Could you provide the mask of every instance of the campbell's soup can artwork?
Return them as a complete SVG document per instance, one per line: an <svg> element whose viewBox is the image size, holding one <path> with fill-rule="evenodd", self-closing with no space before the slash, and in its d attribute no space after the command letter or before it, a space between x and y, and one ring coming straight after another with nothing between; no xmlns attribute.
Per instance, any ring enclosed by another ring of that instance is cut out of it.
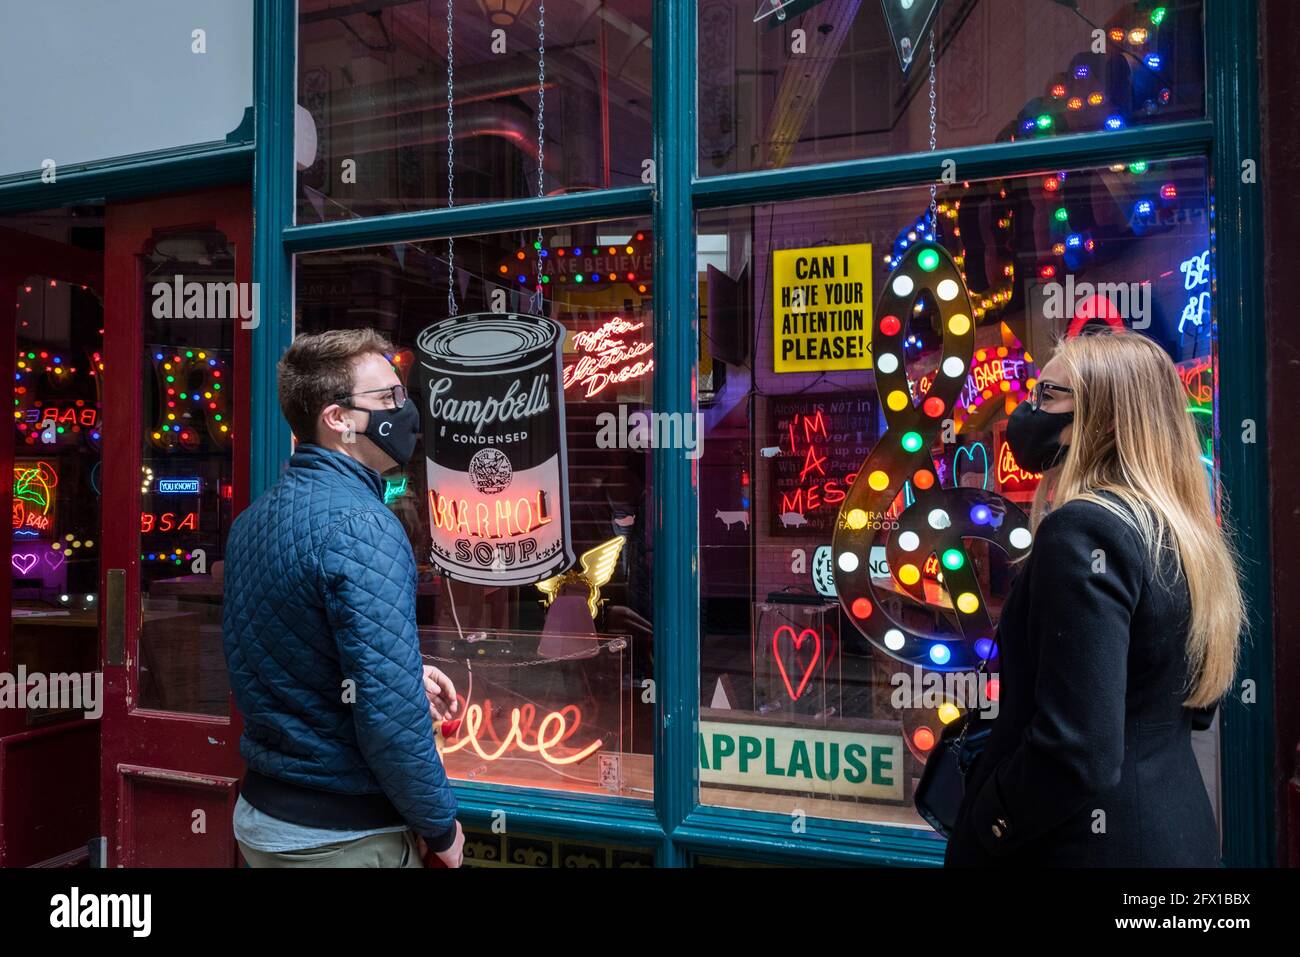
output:
<svg viewBox="0 0 1300 957"><path fill-rule="evenodd" d="M478 313L452 317L426 328L417 339L433 562L455 580L492 585L528 585L564 571L574 562L570 536L563 395L561 390L564 326L546 317L516 314Z"/></svg>

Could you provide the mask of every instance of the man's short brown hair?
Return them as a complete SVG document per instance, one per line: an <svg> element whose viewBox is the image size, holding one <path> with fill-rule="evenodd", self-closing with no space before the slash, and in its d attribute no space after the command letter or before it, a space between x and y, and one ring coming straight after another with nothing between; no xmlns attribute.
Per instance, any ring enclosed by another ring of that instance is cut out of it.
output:
<svg viewBox="0 0 1300 957"><path fill-rule="evenodd" d="M350 329L298 335L277 365L279 399L282 412L299 443L316 443L317 420L322 410L342 396L353 392L354 362L358 357L373 352L387 356L393 353L393 344L375 329Z"/></svg>

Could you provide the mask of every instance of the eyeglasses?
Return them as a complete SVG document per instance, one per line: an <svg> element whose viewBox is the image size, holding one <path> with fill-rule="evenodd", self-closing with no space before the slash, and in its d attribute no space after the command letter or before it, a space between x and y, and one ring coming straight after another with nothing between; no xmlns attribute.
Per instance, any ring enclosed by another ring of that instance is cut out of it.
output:
<svg viewBox="0 0 1300 957"><path fill-rule="evenodd" d="M358 395L387 394L391 396L394 409L401 409L404 405L408 395L405 387L399 383L393 386L336 396L335 401L341 401ZM358 408L348 403L352 408Z"/></svg>
<svg viewBox="0 0 1300 957"><path fill-rule="evenodd" d="M1029 399L1030 407L1036 412L1039 408L1046 392L1046 398L1050 399L1058 395L1073 395L1074 389L1049 382L1040 381L1035 383L1030 393Z"/></svg>

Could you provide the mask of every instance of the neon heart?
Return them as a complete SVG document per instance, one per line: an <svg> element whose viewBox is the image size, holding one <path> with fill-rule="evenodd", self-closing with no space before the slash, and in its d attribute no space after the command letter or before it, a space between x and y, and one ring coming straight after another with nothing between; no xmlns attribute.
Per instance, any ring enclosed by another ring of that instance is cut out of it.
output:
<svg viewBox="0 0 1300 957"><path fill-rule="evenodd" d="M66 560L66 553L51 551L45 553L44 558L45 562L50 565L53 570L57 570Z"/></svg>
<svg viewBox="0 0 1300 957"><path fill-rule="evenodd" d="M781 625L773 635L773 650L778 669L792 701L797 701L812 677L814 668L821 655L821 640L819 634L812 628L805 629L797 635L791 625ZM812 658L804 673L797 689L792 686L789 675L785 669L780 647L780 636L787 631L797 653L809 635L813 638L814 650Z"/></svg>
<svg viewBox="0 0 1300 957"><path fill-rule="evenodd" d="M35 566L38 560L37 554L33 553L12 554L11 561L14 568L20 572L20 574L25 575Z"/></svg>

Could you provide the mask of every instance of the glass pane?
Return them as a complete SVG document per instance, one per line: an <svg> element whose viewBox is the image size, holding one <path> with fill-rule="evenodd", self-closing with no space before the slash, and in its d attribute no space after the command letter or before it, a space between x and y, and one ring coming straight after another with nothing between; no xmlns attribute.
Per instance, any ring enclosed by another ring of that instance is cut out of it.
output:
<svg viewBox="0 0 1300 957"><path fill-rule="evenodd" d="M55 176L89 162L200 144L253 141L253 0L135 0L128 6L69 0L49 0L42 3L5 3L4 29L0 31L0 90L21 91L0 113L0 177L51 168Z"/></svg>
<svg viewBox="0 0 1300 957"><path fill-rule="evenodd" d="M1010 539L999 544L963 535L964 550L906 562L899 528L956 487L972 522L1010 531L1041 478L1018 465L1003 440L1008 413L1023 399L1056 340L1099 323L1128 326L1158 341L1181 369L1191 410L1202 429L1208 493L1215 460L1216 365L1211 307L1210 223L1205 161L1148 162L943 186L931 219L928 188L713 211L698 216L699 239L728 251L724 262L701 263L701 326L709 359L701 371L701 404L707 428L700 473L702 801L712 804L924 827L912 804L913 788L942 728L969 702L952 678L972 676L981 651L965 633L948 587L963 575L995 622L1012 579ZM871 354L872 313L891 270L916 242L932 239L950 253L972 301L962 336L972 336L970 362L945 360L936 295L924 290L909 316L893 317L905 354ZM869 557L873 597L841 603L831 565L832 534L845 527L873 533ZM949 407L954 426L891 437L885 409L904 409L940 375L965 379ZM928 448L933 471L891 486L886 462L865 477L884 497L879 511L845 507L850 488L877 448L893 449L895 440L914 454ZM1216 730L1198 740L1206 786L1217 807ZM886 618L930 639L901 644L876 624ZM879 392L884 377L903 368L910 391ZM917 702L906 689L922 690L944 680L941 697Z"/></svg>
<svg viewBox="0 0 1300 957"><path fill-rule="evenodd" d="M546 194L642 184L651 155L651 4L645 0L552 0L544 6L531 0L453 0L451 97L448 96L448 0L391 0L370 4L299 0L297 221L306 223L538 195L539 142ZM455 172L449 184L449 159Z"/></svg>
<svg viewBox="0 0 1300 957"><path fill-rule="evenodd" d="M937 150L1198 118L1204 111L1203 25L1201 0L1082 0L1077 4L1000 0L966 3L913 0L698 0L698 168L701 176L929 150L932 134ZM935 24L934 92L930 80L930 23Z"/></svg>
<svg viewBox="0 0 1300 957"><path fill-rule="evenodd" d="M142 300L138 306L144 327L143 434L140 540L142 622L139 647L139 707L222 716L229 714L228 673L222 648L221 614L223 554L232 514L232 433L239 411L234 404L233 334L238 309L226 307L236 287L234 250L226 235L211 228L190 227L157 232L140 258ZM198 294L204 296L202 308L191 308Z"/></svg>
<svg viewBox="0 0 1300 957"><path fill-rule="evenodd" d="M86 207L75 211L60 210L7 218L4 222L5 259L30 263L37 270L0 288L0 294L12 295L17 336L13 388L14 432L11 568L11 614L14 670L24 669L30 690L40 675L55 689L55 675L82 675L82 708L71 698L24 709L27 725L77 717L103 706L102 691L88 684L98 672L99 550L101 506L99 491L103 311L101 290L103 266L103 209Z"/></svg>
<svg viewBox="0 0 1300 957"><path fill-rule="evenodd" d="M419 569L417 611L425 660L449 674L466 709L460 726L443 728L438 740L448 772L458 779L636 797L652 794L652 602L651 437L636 428L650 404L653 366L652 244L648 220L582 224L457 238L454 242L453 305L449 303L447 241L418 242L302 255L296 260L296 332L372 326L394 343L394 367L422 406L423 436L410 468L388 473L386 499L407 528ZM543 298L533 300L540 267ZM510 408L504 419L483 409Z"/></svg>

